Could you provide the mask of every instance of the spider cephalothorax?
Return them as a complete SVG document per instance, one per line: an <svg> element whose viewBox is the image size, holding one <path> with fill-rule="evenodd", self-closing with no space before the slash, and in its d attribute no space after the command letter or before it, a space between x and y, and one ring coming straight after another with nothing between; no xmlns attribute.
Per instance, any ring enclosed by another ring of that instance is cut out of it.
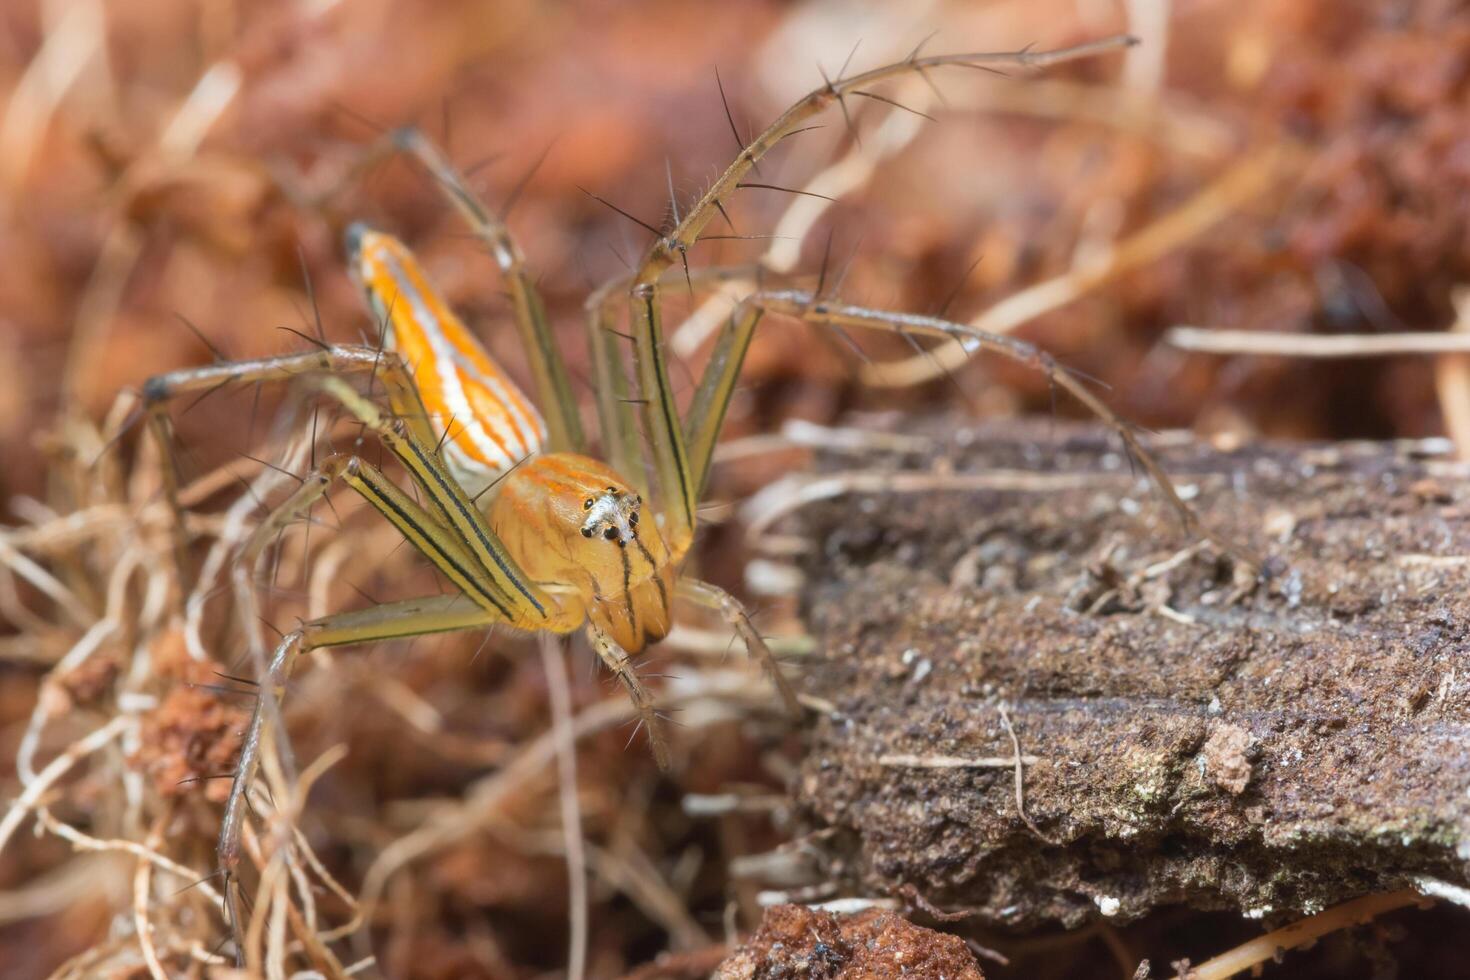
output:
<svg viewBox="0 0 1470 980"><path fill-rule="evenodd" d="M642 498L607 464L580 454L550 452L527 461L504 478L489 512L490 524L516 560L535 581L575 584L578 596L556 596L561 603L575 602L594 623L606 631L623 649L634 653L668 634L677 555L671 553L654 521L641 521Z"/></svg>

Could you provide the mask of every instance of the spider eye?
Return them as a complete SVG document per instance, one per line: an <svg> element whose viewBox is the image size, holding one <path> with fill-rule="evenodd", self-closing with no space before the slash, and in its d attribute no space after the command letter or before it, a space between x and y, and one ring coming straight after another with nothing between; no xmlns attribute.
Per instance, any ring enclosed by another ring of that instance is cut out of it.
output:
<svg viewBox="0 0 1470 980"><path fill-rule="evenodd" d="M605 530L603 535L605 539L610 541L616 539L618 535L618 530L614 527L609 527Z"/></svg>
<svg viewBox="0 0 1470 980"><path fill-rule="evenodd" d="M636 527L639 521L639 515L637 511L633 511L628 518L629 525Z"/></svg>
<svg viewBox="0 0 1470 980"><path fill-rule="evenodd" d="M587 498L584 502L584 510L590 510L594 504L594 500L591 498Z"/></svg>
<svg viewBox="0 0 1470 980"><path fill-rule="evenodd" d="M586 538L591 538L593 534L592 528L583 526L580 530L582 535Z"/></svg>
<svg viewBox="0 0 1470 980"><path fill-rule="evenodd" d="M618 492L616 487L609 486L606 489L608 493L616 495Z"/></svg>

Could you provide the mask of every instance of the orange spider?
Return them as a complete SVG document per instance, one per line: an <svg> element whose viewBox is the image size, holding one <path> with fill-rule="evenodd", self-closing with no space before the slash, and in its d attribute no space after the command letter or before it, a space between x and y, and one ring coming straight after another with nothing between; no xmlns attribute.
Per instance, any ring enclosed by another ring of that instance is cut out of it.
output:
<svg viewBox="0 0 1470 980"><path fill-rule="evenodd" d="M339 479L360 494L455 585L457 592L379 604L307 622L285 636L275 648L243 746L219 840L218 857L227 876L238 863L247 787L259 763L262 730L296 658L305 650L500 625L564 635L584 628L594 650L625 687L641 716L660 767L670 760L650 695L633 670L630 657L669 633L676 596L719 611L765 667L793 712L799 702L743 608L723 590L679 573L696 535L696 509L726 410L752 333L768 312L831 326L853 326L962 341L969 353L985 348L1036 367L1114 425L1190 527L1199 527L1133 434L1087 390L1031 345L935 318L849 306L798 290L759 291L743 299L723 328L688 410L681 419L666 368L659 301L661 279L690 249L760 157L822 109L846 97L890 77L947 65L1044 65L1119 47L1128 39L1115 39L1058 51L918 57L832 81L801 99L751 142L669 232L657 235L636 272L591 303L590 340L599 379L598 405L605 462L588 456L575 400L540 299L508 230L471 195L449 163L416 130L397 131L390 142L422 163L493 255L504 274L545 419L436 293L407 247L391 236L354 223L344 234L351 270L382 327L382 346L328 346L298 354L184 370L151 378L143 388L152 430L167 450L166 400L229 383L302 378L361 422L400 462L428 503L423 506L360 455L330 457L260 524L243 550L236 581L238 601L248 610L253 602L253 568L269 543ZM637 388L630 386L610 323L610 302L627 297ZM639 422L649 444L652 482L639 449ZM167 493L178 508L170 467L165 467ZM366 393L347 379L367 377Z"/></svg>

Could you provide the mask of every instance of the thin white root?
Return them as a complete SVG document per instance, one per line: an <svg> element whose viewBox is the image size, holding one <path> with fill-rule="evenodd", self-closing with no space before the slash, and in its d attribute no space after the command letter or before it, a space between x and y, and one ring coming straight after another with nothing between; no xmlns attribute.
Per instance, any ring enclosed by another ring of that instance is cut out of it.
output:
<svg viewBox="0 0 1470 980"><path fill-rule="evenodd" d="M143 959L153 980L170 980L159 957L153 937L153 926L148 915L153 865L151 860L144 859L138 862L133 879L133 921ZM166 810L156 820L145 841L144 847L150 850L157 850L170 818L170 811Z"/></svg>
<svg viewBox="0 0 1470 980"><path fill-rule="evenodd" d="M878 764L887 767L926 769L1007 769L1021 765L1033 765L1040 761L1036 756L1025 755L1018 757L966 757L942 755L887 754L878 758Z"/></svg>
<svg viewBox="0 0 1470 980"><path fill-rule="evenodd" d="M1015 801L1019 817L1035 836L1046 843L1055 844L1059 842L1041 831L1026 811L1024 796L1024 773L1025 757L1022 753L1020 743L1013 726L1006 706L1002 703L998 708L999 717L1013 747L1013 754Z"/></svg>
<svg viewBox="0 0 1470 980"><path fill-rule="evenodd" d="M28 812L35 808L48 789L58 781L81 759L103 748L121 735L135 721L130 716L121 715L75 742L40 772L34 780L27 785L0 822L0 851L2 851Z"/></svg>
<svg viewBox="0 0 1470 980"><path fill-rule="evenodd" d="M223 919L225 913L222 895L210 884L206 876L169 858L157 850L133 841L118 839L103 840L86 834L69 825L58 820L47 811L42 810L38 812L38 820L46 831L66 840L79 852L115 852L129 854L152 864L157 868L178 878L203 894L219 911Z"/></svg>
<svg viewBox="0 0 1470 980"><path fill-rule="evenodd" d="M776 522L787 515L815 503L852 494L871 493L911 494L985 490L1028 493L1058 493L1109 483L1125 484L1133 479L1128 475L1047 473L1019 470L992 470L981 473L952 473L917 471L856 470L820 476L789 475L768 485L750 497L742 507L741 517L746 529L747 540L758 542Z"/></svg>
<svg viewBox="0 0 1470 980"><path fill-rule="evenodd" d="M548 730L523 746L506 764L468 789L463 800L425 820L417 829L385 846L366 872L360 900L361 915L370 919L391 877L405 867L478 831L501 814L503 805L515 792L545 773L555 760L555 732ZM697 705L706 700L725 706L734 703L762 705L770 698L764 682L756 683L746 676L709 674L677 691L668 693L663 703L666 709ZM574 718L573 735L579 740L623 724L640 715L636 706L621 698L608 698L586 708Z"/></svg>

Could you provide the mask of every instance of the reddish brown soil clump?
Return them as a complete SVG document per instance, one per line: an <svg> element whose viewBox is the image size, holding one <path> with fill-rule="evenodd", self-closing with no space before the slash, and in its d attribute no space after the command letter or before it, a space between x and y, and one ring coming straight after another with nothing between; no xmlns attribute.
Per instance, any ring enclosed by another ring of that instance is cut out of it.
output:
<svg viewBox="0 0 1470 980"><path fill-rule="evenodd" d="M890 912L873 910L846 917L800 906L788 905L767 909L759 930L714 973L717 980L890 980L983 980L983 975L966 945L960 938L916 926Z"/></svg>

